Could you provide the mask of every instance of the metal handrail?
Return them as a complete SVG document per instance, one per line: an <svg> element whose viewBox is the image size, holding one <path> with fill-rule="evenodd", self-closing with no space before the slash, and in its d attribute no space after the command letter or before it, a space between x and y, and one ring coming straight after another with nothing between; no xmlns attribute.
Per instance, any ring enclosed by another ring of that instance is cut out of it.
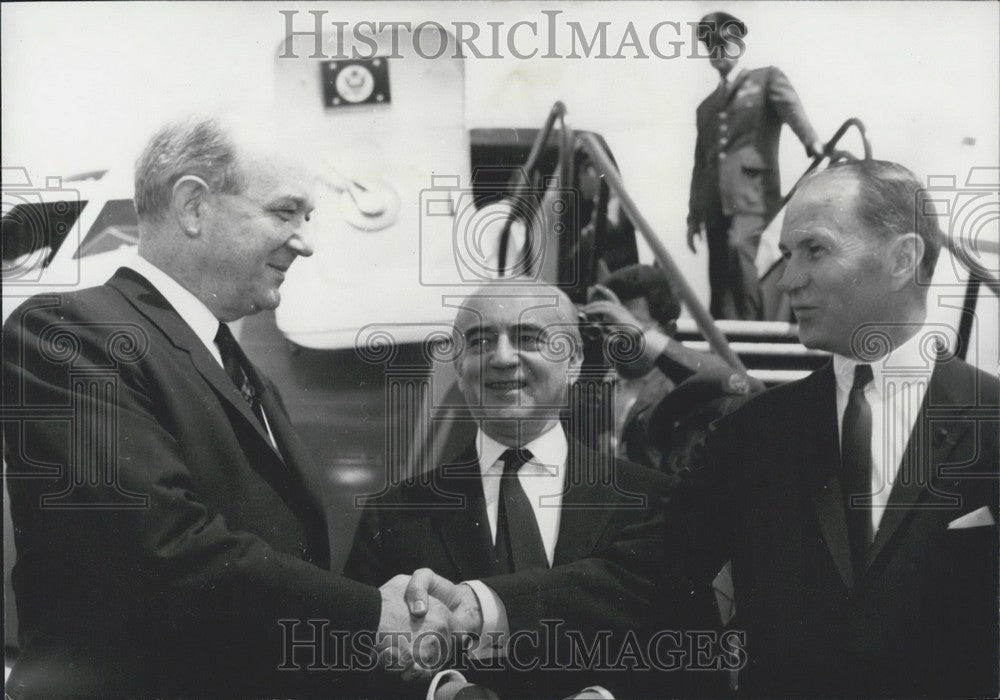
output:
<svg viewBox="0 0 1000 700"><path fill-rule="evenodd" d="M644 237L661 265L674 284L682 302L686 304L701 331L719 357L736 370L745 373L747 369L729 346L725 337L718 329L709 313L698 299L682 273L626 190L616 166L599 141L591 134L587 133L574 137L565 123L566 107L561 101L555 101L542 128L536 136L522 171L525 175L516 182L510 197L516 201L532 187L529 175L536 167L558 119L561 129L557 170L561 184L566 182L571 164L569 159L577 143L585 149L604 174L602 180L619 198L625 211ZM517 207L513 207L506 218L499 238L498 271L502 277L506 268L506 254Z"/></svg>
<svg viewBox="0 0 1000 700"><path fill-rule="evenodd" d="M953 260L956 260L969 274L971 278L976 280L985 286L996 296L1000 298L1000 280L966 263L964 257L969 252L956 245L950 237L942 233L942 242L952 255Z"/></svg>
<svg viewBox="0 0 1000 700"><path fill-rule="evenodd" d="M542 128L536 136L525 164L520 171L525 175L514 182L514 190L510 196L517 203L533 186L530 175L538 166L539 160L558 119L560 126L560 162L561 170L565 170L562 154L568 151L568 135L565 123L566 107L561 101L555 101ZM515 205L506 218L499 237L498 270L499 276L503 277L506 269L506 256L511 234L511 228L516 216L517 207ZM530 261L530 240L525 249L525 255ZM562 171L559 176L565 176Z"/></svg>
<svg viewBox="0 0 1000 700"><path fill-rule="evenodd" d="M537 167L539 159L553 129L557 118L560 122L560 125L565 129L565 116L567 111L565 105L560 101L556 101L553 105L542 128L536 136L524 167L525 172L529 172Z"/></svg>
<svg viewBox="0 0 1000 700"><path fill-rule="evenodd" d="M578 137L577 141L600 168L606 183L619 199L623 208L637 229L643 236L670 280L682 302L686 305L699 328L715 352L728 364L736 370L746 373L746 368L730 347L725 337L717 327L712 317L698 299L694 291L673 259L653 230L626 189L617 168L602 146L592 134L584 133Z"/></svg>
<svg viewBox="0 0 1000 700"><path fill-rule="evenodd" d="M872 148L864 124L860 119L853 117L846 120L838 129L833 136L824 146L822 152L816 155L809 166L782 198L775 210L775 214L767 221L764 228L769 225L790 200L806 177L816 170L822 161L828 158L832 161L837 152L835 146L851 127L857 128L863 147L865 160L870 160L872 156Z"/></svg>

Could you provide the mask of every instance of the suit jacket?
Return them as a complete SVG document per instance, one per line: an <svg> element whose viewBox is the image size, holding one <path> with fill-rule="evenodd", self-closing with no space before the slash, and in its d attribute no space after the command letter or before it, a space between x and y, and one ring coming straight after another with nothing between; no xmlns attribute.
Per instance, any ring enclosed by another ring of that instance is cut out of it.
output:
<svg viewBox="0 0 1000 700"><path fill-rule="evenodd" d="M302 483L310 459L297 439L275 387L250 368L251 378L265 389L261 400L277 445L276 451L233 383L190 328L144 277L123 267L103 286L59 296L37 296L21 306L4 327L3 393L6 471L18 557L12 576L18 606L20 652L6 689L12 696L64 696L299 694L319 686L326 695L342 687L346 676L332 672L280 671L287 633L278 620L326 619L335 629L376 630L380 612L379 592L329 572L326 528L322 512ZM302 624L294 637L312 635ZM300 665L312 662L307 649Z"/></svg>
<svg viewBox="0 0 1000 700"><path fill-rule="evenodd" d="M663 475L623 460L612 462L571 439L565 490L553 569L503 575L494 556L494 545L485 505L480 470L474 445L470 444L457 459L413 480L394 487L365 507L344 574L376 586L395 575L426 566L452 581L479 579L494 589L504 603L512 631L538 631L544 641L547 631L541 620L564 620L566 630L580 630L588 642L598 630L619 631L644 628L648 622L649 582L596 556L621 561L623 552L639 559L641 566L655 566L658 560L639 534L648 527L650 510L660 507L667 483ZM585 674L561 669L548 673L482 673L479 682L502 691L502 697L557 697L583 688ZM616 686L598 673L597 681ZM523 656L535 659L524 646Z"/></svg>
<svg viewBox="0 0 1000 700"><path fill-rule="evenodd" d="M741 688L749 694L817 696L976 696L997 694L998 615L998 525L949 530L950 521L984 507L998 522L998 381L956 359L938 363L859 584L851 568L845 511L839 474L839 446L832 362L801 381L767 391L719 422L710 440L706 467L679 488L668 519L668 553L690 576L674 581L679 593L710 580L725 562L731 559L736 601L735 628L746 631L746 666L741 675Z"/></svg>
<svg viewBox="0 0 1000 700"><path fill-rule="evenodd" d="M697 107L697 137L690 193L688 223L703 223L716 220L721 216L754 215L769 218L775 214L781 197L779 169L779 143L782 125L787 123L805 146L819 139L807 117L796 92L782 71L775 67L742 71L722 96L716 90Z"/></svg>

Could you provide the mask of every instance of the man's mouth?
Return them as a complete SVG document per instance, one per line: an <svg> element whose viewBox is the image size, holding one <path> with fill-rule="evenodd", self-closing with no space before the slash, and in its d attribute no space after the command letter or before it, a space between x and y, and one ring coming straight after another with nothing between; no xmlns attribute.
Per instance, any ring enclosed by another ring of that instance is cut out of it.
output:
<svg viewBox="0 0 1000 700"><path fill-rule="evenodd" d="M508 380L506 381L491 381L485 383L486 388L491 391L500 392L520 391L526 387L526 383L521 380Z"/></svg>

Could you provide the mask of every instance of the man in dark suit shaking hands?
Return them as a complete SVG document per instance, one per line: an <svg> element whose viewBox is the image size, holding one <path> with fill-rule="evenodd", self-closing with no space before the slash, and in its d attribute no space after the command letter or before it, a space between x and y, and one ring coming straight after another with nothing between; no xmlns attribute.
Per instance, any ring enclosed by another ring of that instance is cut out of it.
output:
<svg viewBox="0 0 1000 700"><path fill-rule="evenodd" d="M425 624L411 619L402 599L405 577L385 583L381 591L330 573L326 521L305 480L310 458L296 436L276 388L245 358L227 323L279 304L283 277L296 258L313 253L305 224L313 207L308 179L286 154L267 143L277 131L234 134L212 119L179 121L156 134L137 161L135 200L139 225L139 256L102 286L71 293L30 298L10 318L3 332L3 399L6 472L18 555L12 578L18 606L20 653L5 689L11 697L283 696L352 694L349 669L372 668L377 631L405 632ZM306 620L325 623L324 632L369 633L345 656L296 656L287 642L314 635ZM442 605L431 600L432 630L448 632Z"/></svg>
<svg viewBox="0 0 1000 700"><path fill-rule="evenodd" d="M755 259L763 227L776 213L781 196L779 169L779 141L783 124L788 124L812 157L823 149L792 85L778 67L747 69L738 65L745 48L746 25L725 12L711 12L700 21L699 36L710 52L709 61L721 76L717 88L697 107L697 136L687 222L687 243L693 253L704 228L709 249L710 313L717 319L759 319L762 310Z"/></svg>
<svg viewBox="0 0 1000 700"><path fill-rule="evenodd" d="M432 472L398 486L365 509L344 573L375 586L399 573L427 567L448 580L469 582L482 611L482 636L499 648L512 632L536 629L543 616L564 620L568 628L579 630L581 619L594 630L633 626L640 584L618 589L606 572L583 561L613 547L628 526L638 524L666 485L664 476L607 454L599 454L568 438L561 420L583 358L576 308L565 294L552 286L496 284L483 287L463 302L454 324L455 366L460 389L477 426L476 437L461 454ZM567 673L544 642L529 651L526 645L519 646L520 672L489 676L482 682L513 697L555 697L581 688L581 672ZM551 594L578 608L565 617L544 606ZM531 672L543 665L556 672L542 676ZM605 593L594 594L606 580ZM597 662L610 667L610 658Z"/></svg>
<svg viewBox="0 0 1000 700"><path fill-rule="evenodd" d="M678 596L706 583L731 559L736 601L735 627L746 631L748 665L741 673L741 688L753 696L994 696L997 692L998 626L998 380L937 348L941 327L927 323L927 294L943 236L918 178L900 165L875 160L836 165L806 180L788 206L779 243L788 265L780 282L799 318L799 334L804 345L834 353L829 363L806 378L762 393L718 423L709 440L705 468L680 488L669 509L667 559L687 571L689 578L676 581Z"/></svg>

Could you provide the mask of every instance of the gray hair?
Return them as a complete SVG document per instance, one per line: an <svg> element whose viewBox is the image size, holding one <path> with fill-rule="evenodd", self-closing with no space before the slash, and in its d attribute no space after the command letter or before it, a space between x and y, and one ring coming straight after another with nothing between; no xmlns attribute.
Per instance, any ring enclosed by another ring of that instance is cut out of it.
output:
<svg viewBox="0 0 1000 700"><path fill-rule="evenodd" d="M189 118L165 126L152 137L136 162L135 175L135 207L139 220L159 220L169 206L174 185L182 176L193 175L205 180L212 192L239 193L245 189L245 179L239 165L233 140L218 120L211 118Z"/></svg>

